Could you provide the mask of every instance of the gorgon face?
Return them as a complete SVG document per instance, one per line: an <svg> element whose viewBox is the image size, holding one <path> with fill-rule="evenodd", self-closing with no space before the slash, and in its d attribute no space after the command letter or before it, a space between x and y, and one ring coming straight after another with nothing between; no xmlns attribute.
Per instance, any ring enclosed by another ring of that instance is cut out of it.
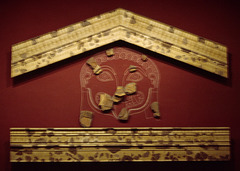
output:
<svg viewBox="0 0 240 171"><path fill-rule="evenodd" d="M81 96L81 105L80 110L92 110L94 113L103 114L98 105L100 98L100 93L106 93L113 97L116 90L117 86L124 86L129 83L135 82L137 86L137 92L132 95L126 95L123 100L119 103L114 105L112 110L108 113L103 115L110 116L117 118L117 117L122 108L126 108L130 115L132 115L144 113L145 118L152 117L151 110L149 110L150 106L153 101L158 101L158 92L159 82L160 76L157 67L151 59L144 61L141 60L141 54L127 50L124 48L114 48L115 55L111 57L107 57L105 53L101 53L93 56L98 64L102 69L102 73L98 75L95 75L90 67L86 64L83 65L80 72ZM129 69L130 64L136 66L136 72L130 72Z"/></svg>

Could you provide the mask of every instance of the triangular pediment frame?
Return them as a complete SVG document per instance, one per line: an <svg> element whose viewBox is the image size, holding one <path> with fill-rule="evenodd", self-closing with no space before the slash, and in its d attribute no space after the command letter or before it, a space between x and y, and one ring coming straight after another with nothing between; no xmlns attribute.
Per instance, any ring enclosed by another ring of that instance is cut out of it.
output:
<svg viewBox="0 0 240 171"><path fill-rule="evenodd" d="M176 60L227 78L228 76L228 71L227 48L220 44L176 28L154 20L144 17L123 9L116 9L116 10L106 13L100 15L45 34L32 39L21 42L12 46L11 77L15 77L23 74L68 58L120 40L127 42Z"/></svg>

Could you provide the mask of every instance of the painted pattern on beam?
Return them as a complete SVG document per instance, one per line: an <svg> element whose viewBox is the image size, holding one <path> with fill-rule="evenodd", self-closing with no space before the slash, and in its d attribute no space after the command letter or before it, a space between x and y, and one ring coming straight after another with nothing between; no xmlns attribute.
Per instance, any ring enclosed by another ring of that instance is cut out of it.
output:
<svg viewBox="0 0 240 171"><path fill-rule="evenodd" d="M230 161L230 129L226 127L201 127L203 128L195 127L164 127L146 128L140 127L142 128L11 128L10 133L10 161L13 162L115 162L130 161L134 162L151 161Z"/></svg>
<svg viewBox="0 0 240 171"><path fill-rule="evenodd" d="M228 77L227 47L220 44L206 39L171 26L162 23L136 14L123 9L116 9L116 10L106 13L100 15L43 35L19 43L12 46L11 77L17 76L51 64L71 57L110 43L120 40L130 43L160 54L216 74L226 78Z"/></svg>

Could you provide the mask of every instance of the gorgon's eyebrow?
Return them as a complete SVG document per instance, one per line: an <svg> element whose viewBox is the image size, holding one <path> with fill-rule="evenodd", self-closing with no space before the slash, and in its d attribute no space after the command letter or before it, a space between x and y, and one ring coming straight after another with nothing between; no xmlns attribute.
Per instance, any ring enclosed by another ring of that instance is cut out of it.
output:
<svg viewBox="0 0 240 171"><path fill-rule="evenodd" d="M146 77L147 77L147 75L143 70L141 67L137 66L134 67L136 67L136 71L134 72L139 72ZM130 74L129 69L128 67L124 72L124 77L126 74L127 76L129 72ZM132 73L134 73L133 71Z"/></svg>

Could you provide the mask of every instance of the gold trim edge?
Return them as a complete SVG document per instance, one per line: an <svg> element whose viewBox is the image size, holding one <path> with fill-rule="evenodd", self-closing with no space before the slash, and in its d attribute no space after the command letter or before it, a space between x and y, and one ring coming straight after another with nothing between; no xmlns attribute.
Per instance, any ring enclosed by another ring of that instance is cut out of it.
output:
<svg viewBox="0 0 240 171"><path fill-rule="evenodd" d="M109 12L100 15L71 25L25 41L16 44L12 46L11 77L14 77L48 65L105 45L121 40L138 46L185 63L221 76L227 78L228 74L227 47L220 44L171 26L139 15L123 9L116 9L116 10Z"/></svg>
<svg viewBox="0 0 240 171"><path fill-rule="evenodd" d="M136 128L10 128L10 161L13 162L116 162L129 161L133 162L152 161L229 161L231 157L230 150L231 146L230 137L230 127L224 127L158 127L148 128L150 127Z"/></svg>

